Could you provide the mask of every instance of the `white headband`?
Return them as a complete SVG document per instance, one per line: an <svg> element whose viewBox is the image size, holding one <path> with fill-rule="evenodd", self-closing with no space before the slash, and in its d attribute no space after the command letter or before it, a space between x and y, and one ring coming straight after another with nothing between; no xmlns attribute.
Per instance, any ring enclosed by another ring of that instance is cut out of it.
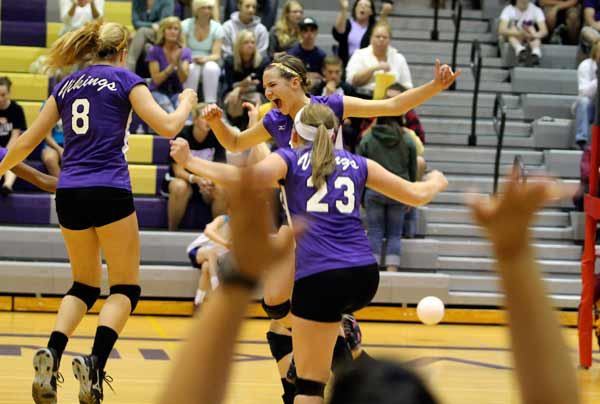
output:
<svg viewBox="0 0 600 404"><path fill-rule="evenodd" d="M314 126L308 125L301 122L301 117L305 107L304 107L298 111L294 120L294 127L296 131L304 140L312 142L314 141L316 137L318 132L318 128ZM336 134L333 128L327 131L331 139L335 140L335 136Z"/></svg>

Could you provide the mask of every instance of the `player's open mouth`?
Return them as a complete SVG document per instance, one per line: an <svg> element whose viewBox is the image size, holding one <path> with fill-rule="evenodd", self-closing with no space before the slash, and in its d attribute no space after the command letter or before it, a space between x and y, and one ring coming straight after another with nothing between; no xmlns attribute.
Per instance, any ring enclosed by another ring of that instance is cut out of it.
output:
<svg viewBox="0 0 600 404"><path fill-rule="evenodd" d="M275 106L277 109L281 109L282 103L282 101L281 100L277 98L278 99L273 99L272 102Z"/></svg>

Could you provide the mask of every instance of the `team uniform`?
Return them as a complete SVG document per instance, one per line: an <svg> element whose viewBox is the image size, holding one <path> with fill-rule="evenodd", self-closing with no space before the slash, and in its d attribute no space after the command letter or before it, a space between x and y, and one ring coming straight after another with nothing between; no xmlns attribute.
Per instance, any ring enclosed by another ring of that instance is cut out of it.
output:
<svg viewBox="0 0 600 404"><path fill-rule="evenodd" d="M64 134L64 150L61 174L58 183L56 198L57 213L60 225L70 230L81 230L91 227L100 227L125 218L135 211L128 168L125 156L128 147L126 127L132 107L128 95L136 85L146 85L143 79L126 69L107 65L93 65L70 75L55 87L52 93L56 101L63 124Z"/></svg>
<svg viewBox="0 0 600 404"><path fill-rule="evenodd" d="M0 147L0 160L1 162L7 153L7 149L3 147Z"/></svg>
<svg viewBox="0 0 600 404"><path fill-rule="evenodd" d="M281 148L275 152L286 162L288 169L285 180L289 196L288 207L291 214L306 217L309 223L308 229L296 242L296 265L295 282L292 299L292 313L298 317L321 322L340 322L343 313L350 313L367 305L375 295L379 281L379 274L374 256L360 219L360 199L366 184L368 173L366 159L342 150L335 151L337 165L333 173L328 176L325 187L318 190L312 187L311 146L299 149Z"/></svg>

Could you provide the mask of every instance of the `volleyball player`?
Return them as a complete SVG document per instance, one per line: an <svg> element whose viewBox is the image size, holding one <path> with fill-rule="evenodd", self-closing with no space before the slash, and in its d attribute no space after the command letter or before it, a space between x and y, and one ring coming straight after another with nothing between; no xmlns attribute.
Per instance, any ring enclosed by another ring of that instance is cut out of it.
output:
<svg viewBox="0 0 600 404"><path fill-rule="evenodd" d="M24 163L18 163L11 171L18 177L26 181L47 192L53 193L56 192L57 178L43 173L32 167ZM2 161L7 152L7 148L0 147L0 161Z"/></svg>
<svg viewBox="0 0 600 404"><path fill-rule="evenodd" d="M377 163L342 150L335 150L333 142L338 125L334 112L325 105L311 104L304 107L296 115L291 139L295 149L281 148L253 167L253 173L264 186L275 186L284 178L288 195L288 207L292 215L303 215L309 223L307 230L296 242L296 269L291 308L292 314L292 334L297 373L295 403L322 402L325 384L329 378L332 357L342 315L365 307L375 295L379 281L379 273L376 262L360 220L360 194L368 187L406 204L414 206L426 203L447 186L446 178L438 171L431 172L423 182L410 183L389 172ZM172 144L171 156L190 171L228 187L239 186L240 171L236 168L204 161L191 157L188 144L181 139Z"/></svg>
<svg viewBox="0 0 600 404"><path fill-rule="evenodd" d="M168 114L155 102L143 79L124 68L127 56L128 30L120 24L94 22L61 37L50 50L47 63L50 68L60 68L75 64L92 63L87 67L70 75L55 87L36 120L27 131L17 139L0 165L0 176L24 159L44 138L58 120L62 119L65 135L63 162L56 198L57 213L70 261L74 282L61 303L54 328L46 348L38 350L34 356L35 375L32 388L35 403L55 403L59 364L69 337L99 296L101 277L101 248L108 267L110 293L98 317L98 325L90 355L73 357L73 373L80 383L79 403L100 403L103 399L104 368L109 355L130 314L135 308L140 296L139 275L140 248L138 227L125 153L127 149L127 123L132 109L158 133L173 138L181 129L198 97L190 90L182 92L178 109Z"/></svg>

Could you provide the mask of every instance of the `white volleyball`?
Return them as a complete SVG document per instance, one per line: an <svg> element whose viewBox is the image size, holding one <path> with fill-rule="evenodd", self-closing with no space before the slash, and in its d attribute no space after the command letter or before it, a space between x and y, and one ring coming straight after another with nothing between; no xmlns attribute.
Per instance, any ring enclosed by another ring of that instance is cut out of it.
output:
<svg viewBox="0 0 600 404"><path fill-rule="evenodd" d="M439 323L443 319L445 310L444 303L437 297L433 296L429 296L420 300L417 306L417 316L421 322L427 325L434 325Z"/></svg>

